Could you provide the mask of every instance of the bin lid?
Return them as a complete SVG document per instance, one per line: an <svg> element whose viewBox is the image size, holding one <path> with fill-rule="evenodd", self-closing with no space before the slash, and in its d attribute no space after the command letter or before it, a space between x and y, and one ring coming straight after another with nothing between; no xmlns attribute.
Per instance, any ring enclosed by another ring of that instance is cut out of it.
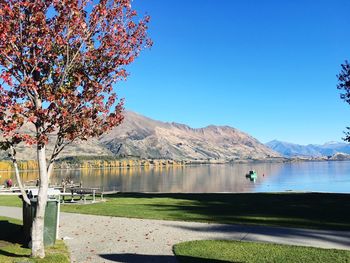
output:
<svg viewBox="0 0 350 263"><path fill-rule="evenodd" d="M52 188L48 188L48 196L55 196L60 195L60 191L56 189ZM28 189L27 192L28 195L33 197L37 197L38 195L38 188L34 188L32 189Z"/></svg>

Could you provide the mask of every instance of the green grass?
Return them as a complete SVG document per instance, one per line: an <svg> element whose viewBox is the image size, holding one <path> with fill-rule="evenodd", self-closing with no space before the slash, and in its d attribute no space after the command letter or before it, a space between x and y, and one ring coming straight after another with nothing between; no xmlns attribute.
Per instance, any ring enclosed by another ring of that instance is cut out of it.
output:
<svg viewBox="0 0 350 263"><path fill-rule="evenodd" d="M204 263L208 262L217 263L230 262L253 263L268 263L272 262L277 263L297 263L302 262L323 263L327 262L338 263L350 263L350 251L331 249L324 249L307 247L261 243L252 242L230 241L207 240L205 241L194 241L181 243L174 246L174 252L180 263L185 263L189 262L194 263L199 262Z"/></svg>
<svg viewBox="0 0 350 263"><path fill-rule="evenodd" d="M0 206L4 206L21 207L22 205L22 201L18 196L6 195L0 195Z"/></svg>
<svg viewBox="0 0 350 263"><path fill-rule="evenodd" d="M345 230L350 230L350 194L304 193L268 193L212 194L156 194L124 193L108 197L106 202L86 205L74 204L61 205L61 211L77 213L140 218L208 222L235 224L251 224L311 228ZM0 205L21 206L21 200L17 197L0 196Z"/></svg>
<svg viewBox="0 0 350 263"><path fill-rule="evenodd" d="M30 258L31 250L23 245L23 241L22 239L23 235L21 226L22 222L18 220L5 217L0 217L0 262L5 263L23 262L40 263L66 263L70 262L69 258L69 254L68 250L63 241L57 241L55 246L49 247L45 249L46 257L43 259L38 259Z"/></svg>

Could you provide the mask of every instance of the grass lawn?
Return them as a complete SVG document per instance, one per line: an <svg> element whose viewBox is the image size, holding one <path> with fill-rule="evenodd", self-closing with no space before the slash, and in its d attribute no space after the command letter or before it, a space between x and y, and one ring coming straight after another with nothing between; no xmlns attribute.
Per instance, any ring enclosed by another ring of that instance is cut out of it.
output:
<svg viewBox="0 0 350 263"><path fill-rule="evenodd" d="M69 254L68 250L63 241L57 241L55 246L46 248L46 255L45 259L36 259L30 258L31 250L23 246L23 243L21 237L23 236L21 228L22 222L18 220L4 217L0 217L0 262L5 263L23 262L42 263L66 263L70 262L69 258Z"/></svg>
<svg viewBox="0 0 350 263"><path fill-rule="evenodd" d="M327 262L338 263L343 263L350 262L350 251L331 249L325 249L305 247L273 244L252 242L230 241L208 240L204 241L194 241L181 243L174 246L174 252L180 263L184 263L189 262L193 263L200 262L206 263L207 262L217 263L230 262L255 263L268 263L272 262L277 263L297 263L302 262L323 263Z"/></svg>
<svg viewBox="0 0 350 263"><path fill-rule="evenodd" d="M61 211L68 212L101 215L154 219L175 220L237 224L252 224L311 228L345 230L350 230L350 194L304 193L250 193L228 194L156 194L122 193L106 198L106 202L85 205L77 204L66 204L61 206ZM21 202L18 197L0 196L0 205L21 206Z"/></svg>
<svg viewBox="0 0 350 263"><path fill-rule="evenodd" d="M0 195L0 205L3 206L8 206L21 207L22 205L22 201L18 196L6 195Z"/></svg>

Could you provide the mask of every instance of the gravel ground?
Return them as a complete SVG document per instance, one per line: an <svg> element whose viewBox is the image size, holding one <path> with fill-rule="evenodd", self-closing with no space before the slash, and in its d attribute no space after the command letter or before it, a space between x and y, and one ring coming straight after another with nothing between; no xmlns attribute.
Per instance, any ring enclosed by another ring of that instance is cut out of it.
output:
<svg viewBox="0 0 350 263"><path fill-rule="evenodd" d="M350 250L350 232L336 231L328 231L270 227L229 225L186 222L111 217L65 213L61 213L60 222L60 238L64 239L71 252L72 262L171 262L177 262L172 252L172 245L184 241L204 239L226 239L252 241L257 241L331 248L345 249ZM21 218L21 208L0 207L0 215Z"/></svg>

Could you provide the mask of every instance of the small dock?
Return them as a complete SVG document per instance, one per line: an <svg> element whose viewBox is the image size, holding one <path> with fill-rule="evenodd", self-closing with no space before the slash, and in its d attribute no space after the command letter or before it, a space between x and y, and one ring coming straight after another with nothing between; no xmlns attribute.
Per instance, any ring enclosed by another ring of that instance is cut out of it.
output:
<svg viewBox="0 0 350 263"><path fill-rule="evenodd" d="M103 196L115 194L119 193L119 191L115 190L104 191L103 189L99 188L76 187L67 187L69 188L65 188L61 193L60 196L62 196L62 203L65 203L65 196L70 196L71 198L70 202L72 203L76 203L76 201L74 201L74 197L79 197L79 200L83 200L84 204L86 201L87 197L92 196L92 203L97 203L96 196L100 196L100 201L105 201Z"/></svg>
<svg viewBox="0 0 350 263"><path fill-rule="evenodd" d="M103 188L87 187L83 187L79 185L72 184L68 186L49 186L49 189L59 191L59 198L62 204L67 203L76 203L81 200L85 205L87 202L87 198L92 197L91 203L93 203L105 201L104 196L109 195L120 193L115 188L112 190L104 190ZM17 196L21 195L21 191L20 191L19 187L12 187L8 188L4 188L0 189L0 195L17 195ZM38 188L34 186L26 186L24 191L31 192L37 192ZM64 198L71 197L69 201ZM98 201L97 198L99 195L100 199ZM78 201L75 200L78 199Z"/></svg>

